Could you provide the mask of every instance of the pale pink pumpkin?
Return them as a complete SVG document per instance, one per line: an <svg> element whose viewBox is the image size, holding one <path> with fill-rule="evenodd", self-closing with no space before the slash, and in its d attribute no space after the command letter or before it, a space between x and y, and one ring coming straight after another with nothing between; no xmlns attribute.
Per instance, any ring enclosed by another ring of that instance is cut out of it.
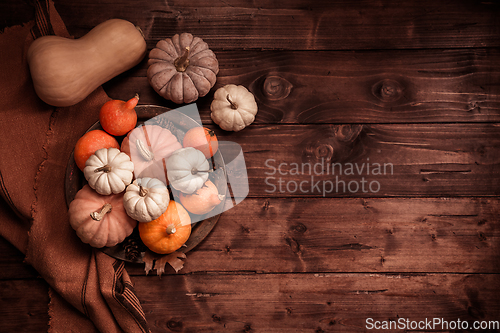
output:
<svg viewBox="0 0 500 333"><path fill-rule="evenodd" d="M69 204L69 220L70 224L82 241L93 247L98 248L115 246L131 234L137 225L137 221L128 216L124 208L123 201L123 192L119 194L105 195L101 195L86 185L76 193L74 200Z"/></svg>
<svg viewBox="0 0 500 333"><path fill-rule="evenodd" d="M174 135L169 130L157 125L150 125L146 124L135 128L124 139L121 146L122 151L129 155L134 165L134 175L136 179L146 177L159 179L166 184L168 184L166 166L166 159L176 150L182 148L182 146Z"/></svg>

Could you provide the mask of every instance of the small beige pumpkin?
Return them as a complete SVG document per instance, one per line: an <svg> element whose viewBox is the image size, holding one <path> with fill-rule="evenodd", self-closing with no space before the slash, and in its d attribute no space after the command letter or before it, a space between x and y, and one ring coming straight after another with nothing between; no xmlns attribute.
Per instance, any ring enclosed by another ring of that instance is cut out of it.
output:
<svg viewBox="0 0 500 333"><path fill-rule="evenodd" d="M90 187L100 194L107 195L119 193L124 191L127 185L131 184L133 177L134 165L131 161L129 156L116 148L102 148L97 151L87 159L85 168L83 170L86 181L87 180Z"/></svg>
<svg viewBox="0 0 500 333"><path fill-rule="evenodd" d="M212 120L224 130L229 131L239 131L243 129L254 121L258 110L257 104L255 100L254 95L243 86L239 85L230 84L220 88L215 92L213 100L210 107Z"/></svg>
<svg viewBox="0 0 500 333"><path fill-rule="evenodd" d="M191 147L186 147L175 151L168 159L166 163L167 171L167 175L170 185L177 190L187 194L192 194L203 186L207 180L210 170L209 168L209 164L204 154L198 149Z"/></svg>
<svg viewBox="0 0 500 333"><path fill-rule="evenodd" d="M170 200L170 195L168 189L164 183L158 179L154 178L145 177L134 180L134 182L127 187L123 200L125 209L128 215L139 222L149 222L158 218L166 211Z"/></svg>
<svg viewBox="0 0 500 333"><path fill-rule="evenodd" d="M123 193L104 196L99 194L86 185L75 195L74 200L70 203L68 212L70 225L76 232L78 237L84 242L95 248L109 247L114 246L121 242L132 233L133 229L137 226L137 221L128 216L123 206Z"/></svg>
<svg viewBox="0 0 500 333"><path fill-rule="evenodd" d="M178 104L185 103L190 103L206 95L216 82L216 76L219 70L218 61L213 51L209 49L208 44L198 37L194 37L191 33L182 33L166 39L159 41L149 54L147 76L150 84L159 95Z"/></svg>

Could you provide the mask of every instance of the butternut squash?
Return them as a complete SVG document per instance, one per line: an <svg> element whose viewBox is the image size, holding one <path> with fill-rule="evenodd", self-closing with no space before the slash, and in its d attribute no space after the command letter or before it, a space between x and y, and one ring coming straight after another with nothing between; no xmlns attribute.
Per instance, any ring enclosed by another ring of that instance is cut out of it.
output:
<svg viewBox="0 0 500 333"><path fill-rule="evenodd" d="M44 102L50 105L62 107L74 105L83 100L98 87L104 83L138 64L146 54L147 46L141 30L128 21L120 19L110 19L96 26L80 39L73 39L50 35L41 37L35 40L30 46L27 53L27 60L36 93Z"/></svg>

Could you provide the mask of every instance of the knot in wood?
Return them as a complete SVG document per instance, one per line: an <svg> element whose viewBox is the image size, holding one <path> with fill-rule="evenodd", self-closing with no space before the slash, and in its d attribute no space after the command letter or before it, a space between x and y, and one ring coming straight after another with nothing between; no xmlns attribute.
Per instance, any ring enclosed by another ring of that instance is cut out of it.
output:
<svg viewBox="0 0 500 333"><path fill-rule="evenodd" d="M270 100L278 100L285 99L290 93L293 86L289 81L281 77L277 76L269 76L264 80L263 87L263 92L266 97Z"/></svg>
<svg viewBox="0 0 500 333"><path fill-rule="evenodd" d="M363 125L339 125L334 128L335 138L340 142L347 143L351 143L355 141L362 131L363 127Z"/></svg>
<svg viewBox="0 0 500 333"><path fill-rule="evenodd" d="M294 231L298 233L305 233L307 231L307 227L303 224L301 223L299 223L291 227L292 231Z"/></svg>
<svg viewBox="0 0 500 333"><path fill-rule="evenodd" d="M178 331L182 330L182 322L174 320L168 320L166 324L167 328L168 328L173 331Z"/></svg>
<svg viewBox="0 0 500 333"><path fill-rule="evenodd" d="M375 84L372 88L373 95L379 99L384 102L393 102L398 100L402 96L403 86L399 82L391 79L383 79Z"/></svg>
<svg viewBox="0 0 500 333"><path fill-rule="evenodd" d="M317 160L322 160L322 158L325 162L329 162L333 158L334 148L329 144L320 144L320 145L316 147L314 151L314 155Z"/></svg>

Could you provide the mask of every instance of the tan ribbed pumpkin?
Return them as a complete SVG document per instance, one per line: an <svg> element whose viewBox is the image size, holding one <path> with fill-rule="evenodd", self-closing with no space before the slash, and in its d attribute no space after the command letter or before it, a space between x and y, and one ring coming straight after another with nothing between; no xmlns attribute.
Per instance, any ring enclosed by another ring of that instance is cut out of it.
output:
<svg viewBox="0 0 500 333"><path fill-rule="evenodd" d="M149 54L147 76L150 84L159 95L178 104L195 102L199 97L205 96L210 90L214 86L219 69L218 61L213 51L209 49L208 44L198 37L194 37L191 33L182 33L166 39L159 41Z"/></svg>

